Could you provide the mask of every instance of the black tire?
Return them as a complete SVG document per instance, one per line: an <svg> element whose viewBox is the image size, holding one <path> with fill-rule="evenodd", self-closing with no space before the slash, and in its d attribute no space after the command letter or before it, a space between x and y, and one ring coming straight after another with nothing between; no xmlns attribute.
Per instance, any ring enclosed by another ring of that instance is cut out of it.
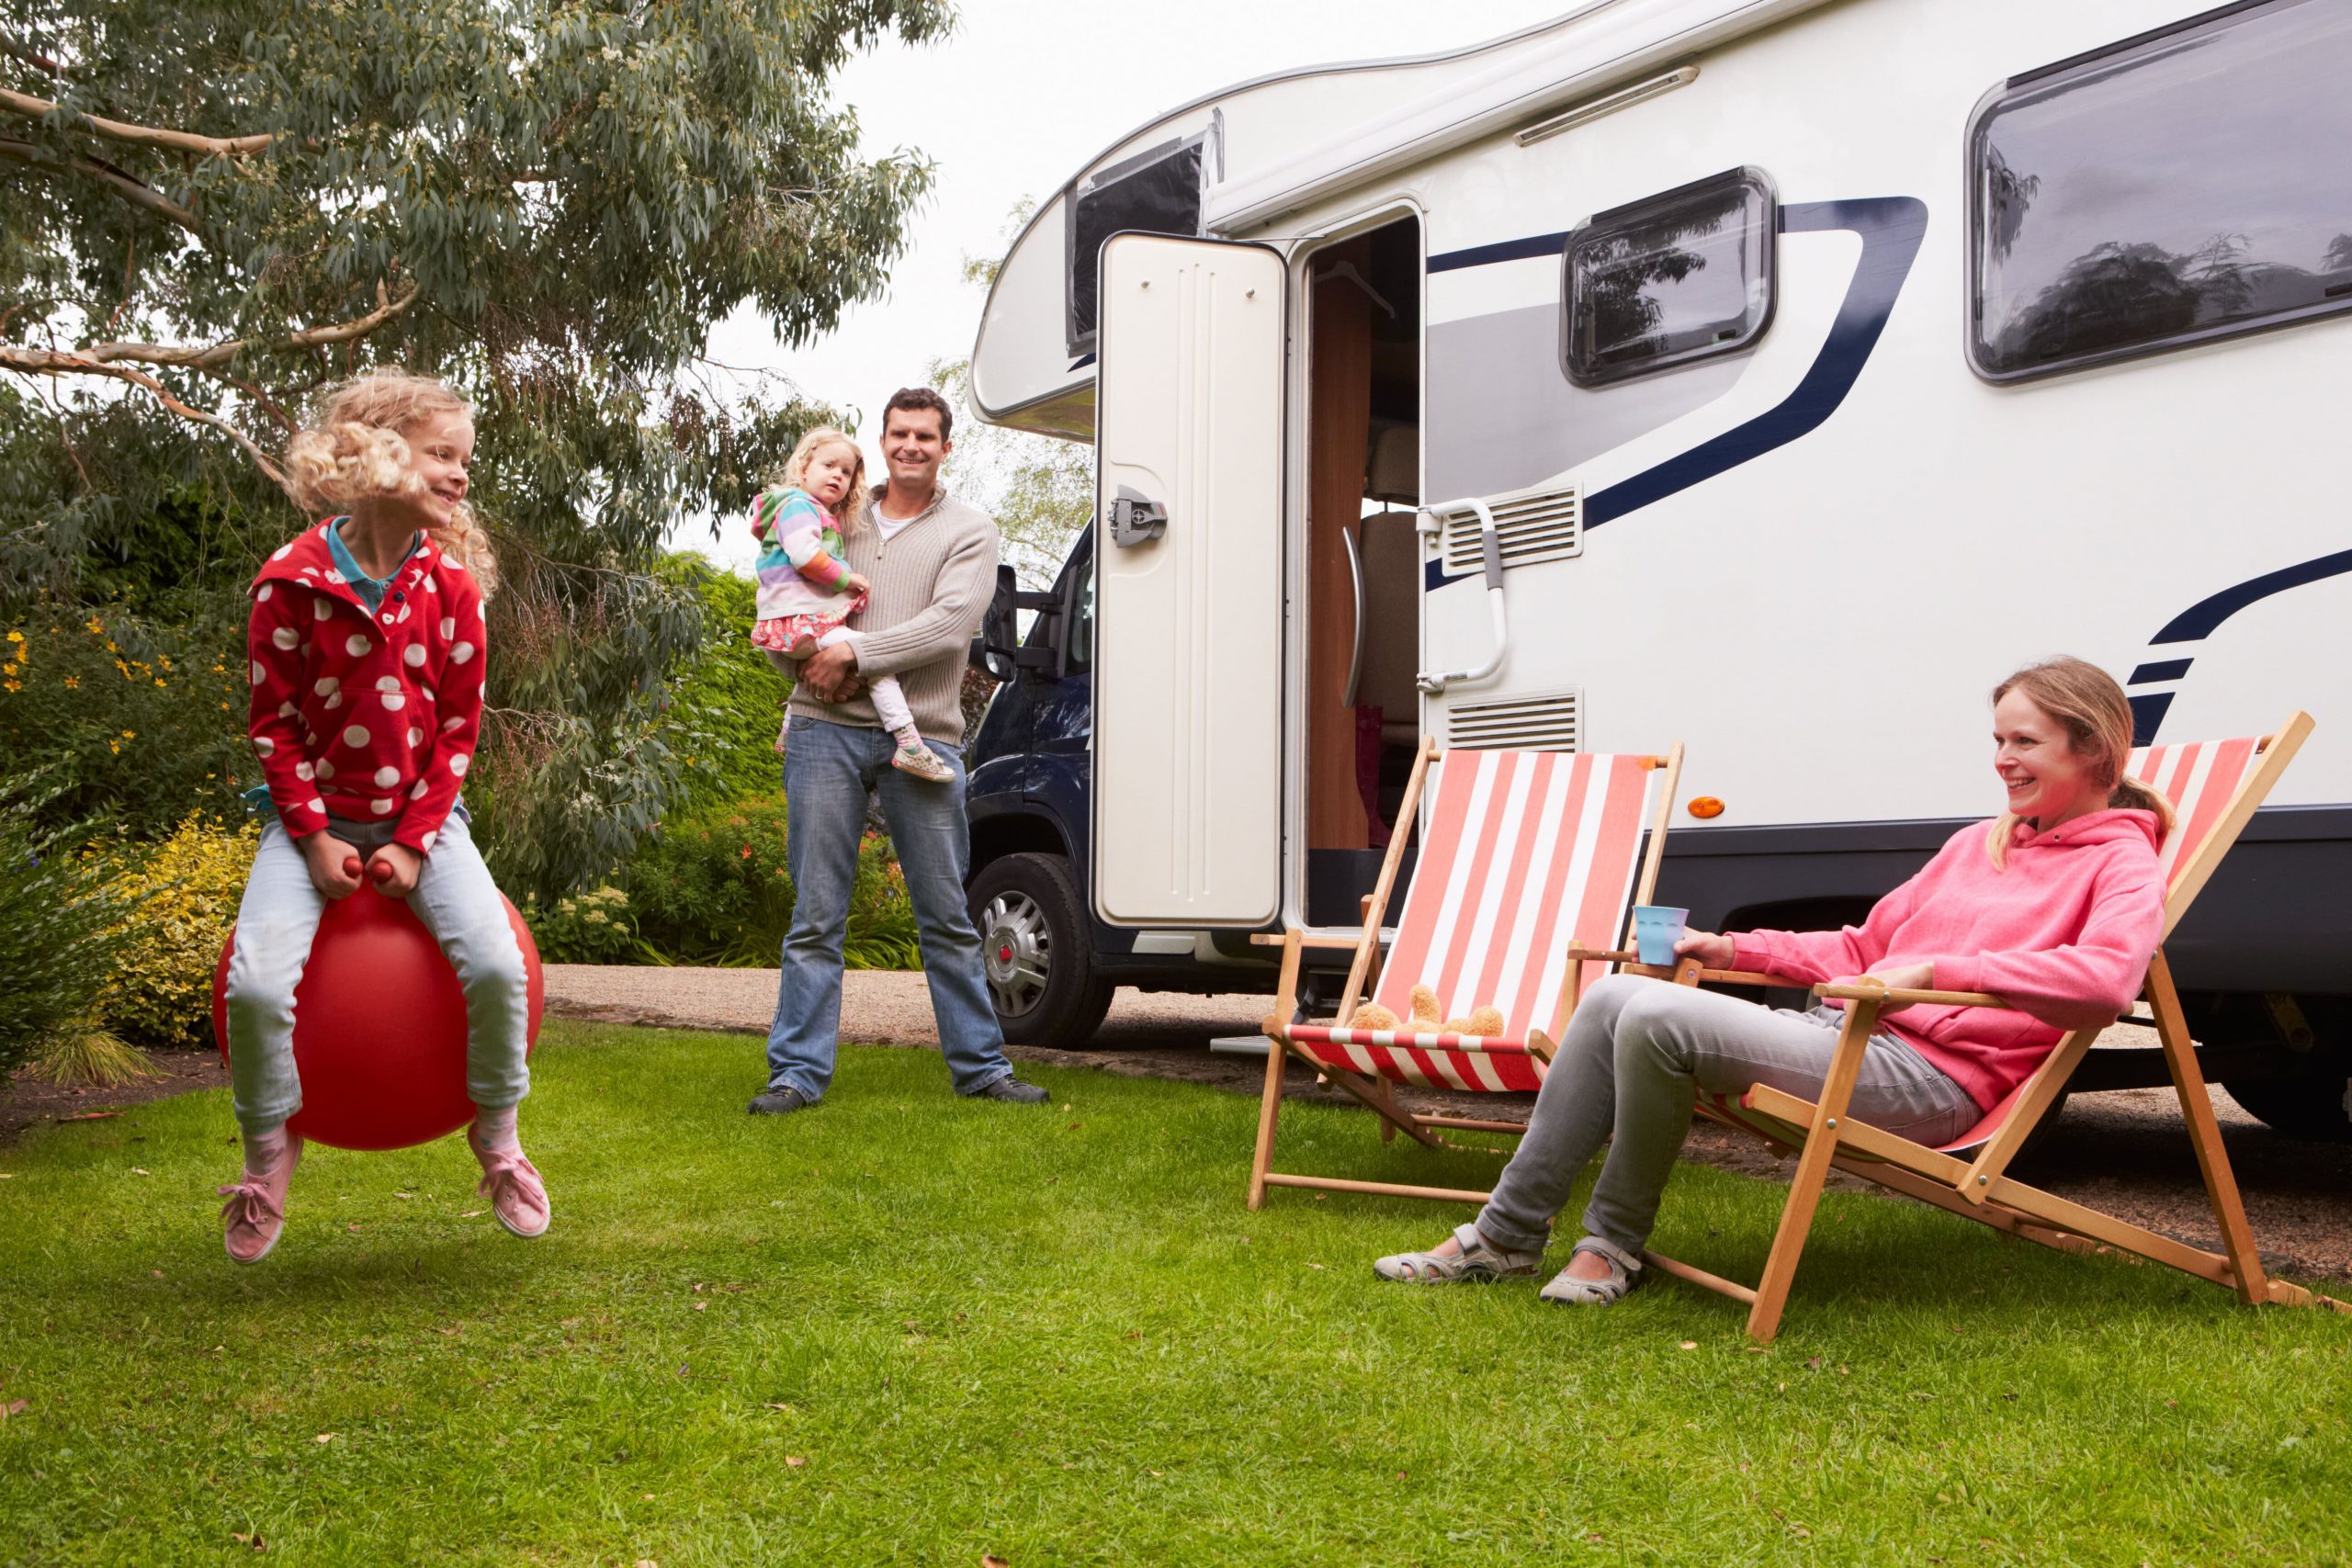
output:
<svg viewBox="0 0 2352 1568"><path fill-rule="evenodd" d="M1004 856L984 866L969 886L968 906L983 946L984 967L992 1003L1005 1039L1013 1043L1059 1049L1080 1047L1092 1038L1111 1006L1115 986L1094 970L1086 910L1065 856L1024 852Z"/></svg>
<svg viewBox="0 0 2352 1568"><path fill-rule="evenodd" d="M2324 1049L2307 1057L2298 1057L2287 1070L2275 1076L2225 1080L2223 1086L2237 1103L2273 1130L2291 1137L2327 1142L2352 1142L2352 1058Z"/></svg>

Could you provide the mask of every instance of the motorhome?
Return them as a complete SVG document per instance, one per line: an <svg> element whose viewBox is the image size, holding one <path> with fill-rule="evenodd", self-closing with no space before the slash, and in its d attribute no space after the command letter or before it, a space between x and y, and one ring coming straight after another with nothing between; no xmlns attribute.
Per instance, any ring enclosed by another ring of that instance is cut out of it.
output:
<svg viewBox="0 0 2352 1568"><path fill-rule="evenodd" d="M2250 0L2200 12L2174 0L1607 0L1459 52L1265 75L1159 114L1069 175L1003 256L972 354L971 392L986 421L1093 444L1100 506L1057 582L1021 585L1036 621L1019 649L995 618L1001 690L973 750L974 883L1001 1011L1018 1038L1090 1032L1115 983L1238 990L1266 983L1250 931L1358 924L1417 744L1639 751L1688 743L1661 893L1703 927L1815 926L1855 919L1966 820L1993 811L1987 688L2023 660L2062 651L2090 657L2126 679L2143 742L2259 733L2304 707L2318 729L2170 950L2214 1077L2274 1126L2342 1136L2352 1120L2352 674L2331 629L2352 618L2352 543L2330 437L2352 391L2352 7L2338 0ZM2164 1082L2154 1053L2119 1050L2085 1072L2087 1084Z"/></svg>

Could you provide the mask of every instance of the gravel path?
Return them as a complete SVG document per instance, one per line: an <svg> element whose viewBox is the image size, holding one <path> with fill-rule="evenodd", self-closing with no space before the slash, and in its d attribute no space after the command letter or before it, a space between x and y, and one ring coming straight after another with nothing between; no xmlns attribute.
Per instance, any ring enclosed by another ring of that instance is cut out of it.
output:
<svg viewBox="0 0 2352 1568"><path fill-rule="evenodd" d="M2024 1180L2202 1247L2219 1247L2219 1238L2171 1089L2165 1089L2114 1091L2070 1098L2056 1134L2017 1169ZM2352 1278L2352 1145L2301 1141L2270 1131L2214 1088L2212 1101L2265 1259L2297 1275ZM1122 989L1102 1028L1082 1052L1010 1047L1012 1058L1184 1080L1255 1095L1264 1081L1261 1060L1210 1052L1211 1038L1256 1033L1269 1000L1258 995L1192 996ZM778 987L776 970L552 965L547 969L549 1013L571 1019L765 1034ZM935 1048L937 1038L922 977L917 973L867 971L844 976L842 1036L850 1041ZM1701 1122L1687 1151L1704 1163L1770 1178L1781 1169L1754 1139ZM1405 1092L1411 1108L1523 1120L1532 1096L1469 1096ZM1292 1066L1285 1092L1352 1105L1334 1089L1317 1090L1306 1068ZM756 1048L747 1043L741 1089L755 1092L763 1066ZM2154 1045L2153 1032L2125 1025L2111 1032L2117 1043ZM1833 1174L1833 1182L1861 1188L1856 1179Z"/></svg>

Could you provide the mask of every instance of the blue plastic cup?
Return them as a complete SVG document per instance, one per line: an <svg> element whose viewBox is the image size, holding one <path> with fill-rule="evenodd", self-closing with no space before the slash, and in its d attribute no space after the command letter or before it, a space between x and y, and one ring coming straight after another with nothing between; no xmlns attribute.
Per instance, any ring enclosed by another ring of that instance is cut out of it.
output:
<svg viewBox="0 0 2352 1568"><path fill-rule="evenodd" d="M1673 946L1685 933L1689 910L1682 908L1643 905L1634 907L1634 933L1638 959L1644 965L1670 966L1677 961Z"/></svg>

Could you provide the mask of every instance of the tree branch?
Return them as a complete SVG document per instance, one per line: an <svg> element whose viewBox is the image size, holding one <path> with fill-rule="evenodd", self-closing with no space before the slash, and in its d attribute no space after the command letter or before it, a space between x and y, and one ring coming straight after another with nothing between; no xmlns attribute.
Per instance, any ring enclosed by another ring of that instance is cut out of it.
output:
<svg viewBox="0 0 2352 1568"><path fill-rule="evenodd" d="M193 233L199 232L195 215L127 173L101 161L77 155L62 155L20 141L0 139L0 158L33 166L65 170L93 178L126 199L167 220Z"/></svg>
<svg viewBox="0 0 2352 1568"><path fill-rule="evenodd" d="M125 361L211 371L227 365L258 340L247 338L200 347L130 343L103 343L77 351L90 361L103 366ZM266 346L299 350L345 343L363 337L410 309L420 296L420 286L412 281L399 299L390 299L385 284L378 283L379 306L375 310L354 320L300 331Z"/></svg>
<svg viewBox="0 0 2352 1568"><path fill-rule="evenodd" d="M90 116L40 98L0 88L0 110L36 120L62 112L69 123L111 141L205 155L241 157L262 152L277 139L268 133L225 138L209 137L189 132L139 125Z"/></svg>
<svg viewBox="0 0 2352 1568"><path fill-rule="evenodd" d="M172 412L183 418L218 429L237 444L272 482L283 487L286 481L283 472L249 437L219 416L183 402L155 378L125 366L96 361L83 354L53 350L21 348L0 344L0 368L28 375L94 375L125 381L147 390Z"/></svg>

